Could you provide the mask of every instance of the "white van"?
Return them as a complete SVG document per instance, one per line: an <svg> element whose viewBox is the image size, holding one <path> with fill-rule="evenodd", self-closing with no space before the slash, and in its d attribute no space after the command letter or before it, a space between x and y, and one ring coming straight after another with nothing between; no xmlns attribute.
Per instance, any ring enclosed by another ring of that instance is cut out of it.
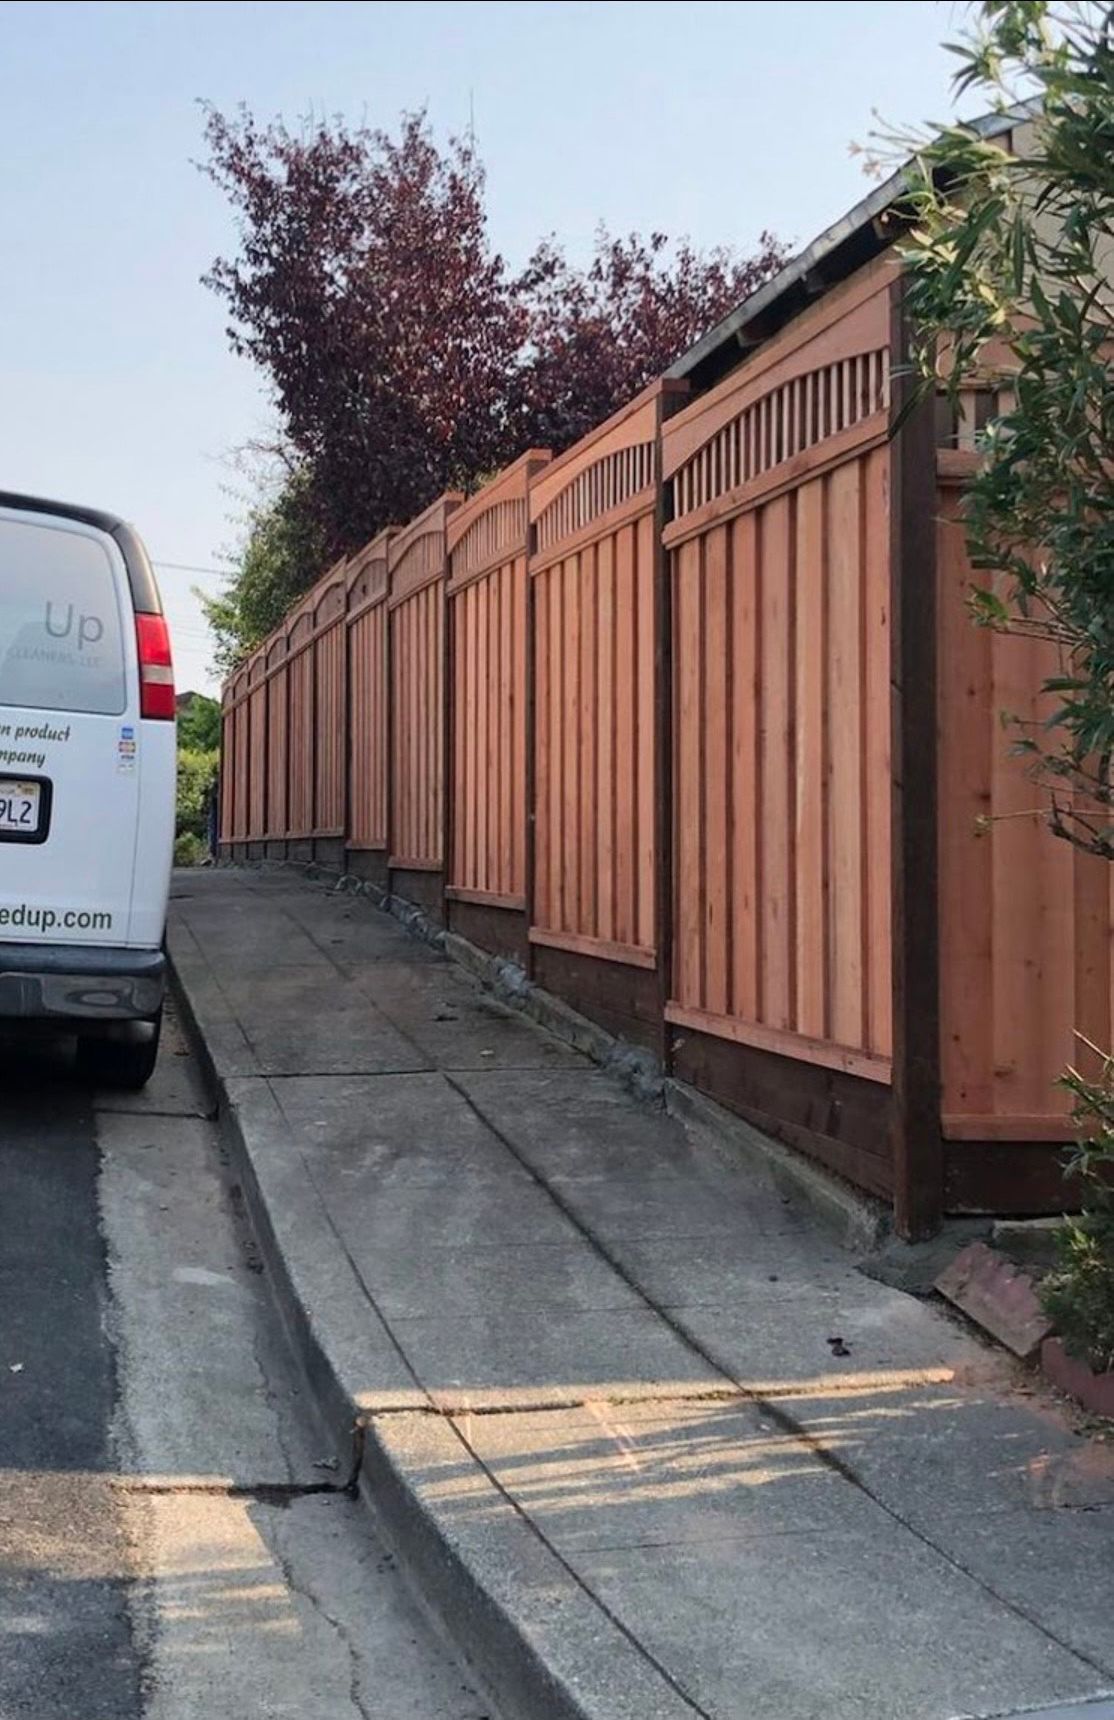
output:
<svg viewBox="0 0 1114 1720"><path fill-rule="evenodd" d="M101 1084L140 1088L153 1070L157 1054L165 980L164 941L175 819L175 697L167 627L148 558L132 527L102 512L0 492L0 1030L28 1021L77 1036L79 1068Z"/></svg>

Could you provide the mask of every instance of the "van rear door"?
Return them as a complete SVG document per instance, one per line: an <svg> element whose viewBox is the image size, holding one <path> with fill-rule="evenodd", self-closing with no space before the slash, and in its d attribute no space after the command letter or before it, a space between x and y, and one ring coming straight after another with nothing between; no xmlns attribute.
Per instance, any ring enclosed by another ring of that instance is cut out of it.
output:
<svg viewBox="0 0 1114 1720"><path fill-rule="evenodd" d="M121 551L109 533L67 518L0 509L0 941L122 946L130 940L140 798L139 739L140 729L136 631L127 571Z"/></svg>

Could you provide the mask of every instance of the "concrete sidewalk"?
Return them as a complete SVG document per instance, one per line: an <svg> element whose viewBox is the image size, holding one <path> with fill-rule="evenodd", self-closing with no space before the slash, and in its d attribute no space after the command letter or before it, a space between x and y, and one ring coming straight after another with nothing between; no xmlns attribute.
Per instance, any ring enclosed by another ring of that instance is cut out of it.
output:
<svg viewBox="0 0 1114 1720"><path fill-rule="evenodd" d="M178 876L170 942L180 986L210 1059L273 1282L345 1464L354 1422L361 1483L415 1577L499 1698L504 1720L693 1720L938 1720L1050 1710L1108 1720L1114 1683L1114 1450L1083 1434L1009 1362L929 1306L870 1280L759 1168L730 1162L528 1021L363 899L286 873L220 870Z"/></svg>

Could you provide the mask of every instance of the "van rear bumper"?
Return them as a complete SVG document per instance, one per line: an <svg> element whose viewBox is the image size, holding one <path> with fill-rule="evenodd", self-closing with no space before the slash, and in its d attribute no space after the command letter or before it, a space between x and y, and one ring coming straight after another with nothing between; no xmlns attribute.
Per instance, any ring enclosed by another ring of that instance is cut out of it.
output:
<svg viewBox="0 0 1114 1720"><path fill-rule="evenodd" d="M52 945L0 942L0 1018L133 1020L154 1017L162 1003L166 984L166 959L164 951L77 945Z"/></svg>

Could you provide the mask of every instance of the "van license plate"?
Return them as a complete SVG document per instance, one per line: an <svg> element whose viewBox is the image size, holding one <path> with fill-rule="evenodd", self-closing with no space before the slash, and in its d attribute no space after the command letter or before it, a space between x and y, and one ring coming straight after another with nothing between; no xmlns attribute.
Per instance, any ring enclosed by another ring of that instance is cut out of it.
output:
<svg viewBox="0 0 1114 1720"><path fill-rule="evenodd" d="M36 782L0 779L0 833L10 833L22 835L33 835L38 831L40 814L41 785Z"/></svg>

